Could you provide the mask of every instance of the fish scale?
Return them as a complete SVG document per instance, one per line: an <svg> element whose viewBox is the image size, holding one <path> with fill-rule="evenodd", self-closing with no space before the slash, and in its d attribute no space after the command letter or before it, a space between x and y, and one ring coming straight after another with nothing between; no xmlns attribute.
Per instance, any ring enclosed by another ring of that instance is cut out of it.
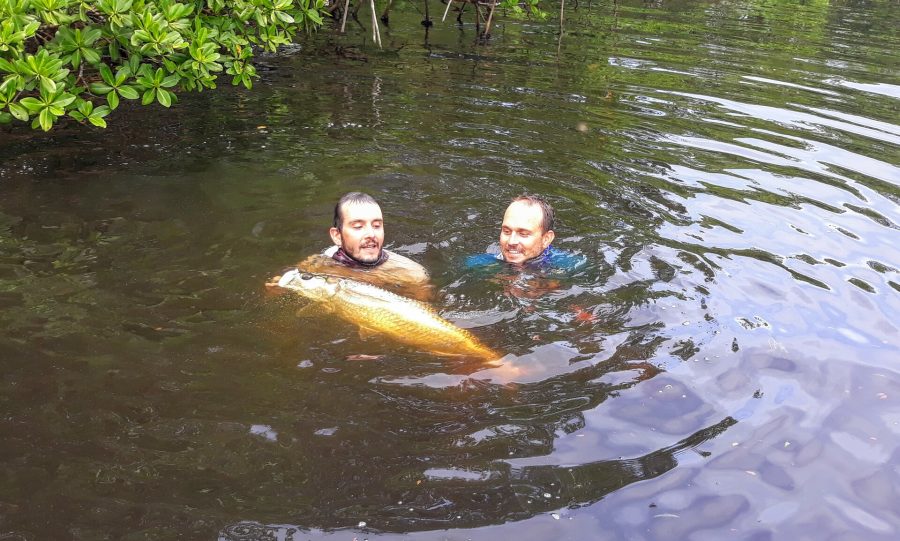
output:
<svg viewBox="0 0 900 541"><path fill-rule="evenodd" d="M497 360L499 356L483 345L469 332L444 319L428 304L399 295L376 286L347 278L300 272L292 269L279 280L279 286L296 292L312 300L320 303L340 317L357 325L366 330L388 336L402 343L435 353L447 355L469 355L491 360Z"/></svg>

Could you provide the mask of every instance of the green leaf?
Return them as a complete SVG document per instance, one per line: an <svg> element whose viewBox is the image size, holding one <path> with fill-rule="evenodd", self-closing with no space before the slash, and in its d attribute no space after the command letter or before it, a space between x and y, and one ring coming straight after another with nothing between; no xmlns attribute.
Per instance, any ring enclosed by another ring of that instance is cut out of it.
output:
<svg viewBox="0 0 900 541"><path fill-rule="evenodd" d="M45 131L49 131L53 124L54 118L48 107L40 111L39 117L39 124L41 128Z"/></svg>
<svg viewBox="0 0 900 541"><path fill-rule="evenodd" d="M25 26L24 31L26 39L33 36L40 27L40 23L37 21L33 21Z"/></svg>
<svg viewBox="0 0 900 541"><path fill-rule="evenodd" d="M162 89L158 89L157 94L157 99L160 104L167 108L171 106L171 96L169 91Z"/></svg>
<svg viewBox="0 0 900 541"><path fill-rule="evenodd" d="M95 126L102 128L106 128L107 124L105 120L101 117L94 116L90 116L89 118L88 116L88 121Z"/></svg>
<svg viewBox="0 0 900 541"><path fill-rule="evenodd" d="M102 36L102 32L99 28L93 27L85 31L83 41L85 45L90 46Z"/></svg>
<svg viewBox="0 0 900 541"><path fill-rule="evenodd" d="M114 91L107 94L107 100L110 109L114 110L118 107L119 103L119 98L118 93Z"/></svg>
<svg viewBox="0 0 900 541"><path fill-rule="evenodd" d="M18 83L21 82L21 78L18 76L8 76L3 82L0 86L0 92L6 92L11 89L15 90L19 89Z"/></svg>
<svg viewBox="0 0 900 541"><path fill-rule="evenodd" d="M93 109L93 103L89 101L85 100L78 105L77 110L80 113L84 116L88 116L92 113Z"/></svg>
<svg viewBox="0 0 900 541"><path fill-rule="evenodd" d="M142 105L148 105L153 102L156 98L155 92L156 88L151 88L144 92L142 99Z"/></svg>
<svg viewBox="0 0 900 541"><path fill-rule="evenodd" d="M14 117L23 122L29 120L29 114L25 107L19 104L14 103L10 103L8 106L9 111Z"/></svg>
<svg viewBox="0 0 900 541"><path fill-rule="evenodd" d="M274 13L277 18L284 22L289 24L294 23L294 18L287 13L286 13L282 11L275 11Z"/></svg>
<svg viewBox="0 0 900 541"><path fill-rule="evenodd" d="M77 96L67 93L63 93L55 97L54 101L52 101L50 105L53 106L63 108L67 106L75 100Z"/></svg>
<svg viewBox="0 0 900 541"><path fill-rule="evenodd" d="M178 84L181 78L178 74L170 75L161 81L160 86L168 88L172 87Z"/></svg>
<svg viewBox="0 0 900 541"><path fill-rule="evenodd" d="M103 63L98 66L98 69L102 79L109 85L113 87L116 86L115 79L110 68L107 64Z"/></svg>
<svg viewBox="0 0 900 541"><path fill-rule="evenodd" d="M83 52L84 60L91 64L96 64L100 61L101 57L97 51L93 49L84 49Z"/></svg>
<svg viewBox="0 0 900 541"><path fill-rule="evenodd" d="M51 78L42 76L40 78L40 82L41 90L48 94L52 94L56 92L57 87L55 82Z"/></svg>
<svg viewBox="0 0 900 541"><path fill-rule="evenodd" d="M118 92L123 98L133 100L138 98L139 94L137 90L130 86L122 86L118 88Z"/></svg>
<svg viewBox="0 0 900 541"><path fill-rule="evenodd" d="M37 99L33 97L27 97L22 99L21 99L19 103L32 113L36 113L44 108L44 103Z"/></svg>
<svg viewBox="0 0 900 541"><path fill-rule="evenodd" d="M98 95L104 95L108 93L114 89L112 87L101 83L91 83L89 86L91 92Z"/></svg>

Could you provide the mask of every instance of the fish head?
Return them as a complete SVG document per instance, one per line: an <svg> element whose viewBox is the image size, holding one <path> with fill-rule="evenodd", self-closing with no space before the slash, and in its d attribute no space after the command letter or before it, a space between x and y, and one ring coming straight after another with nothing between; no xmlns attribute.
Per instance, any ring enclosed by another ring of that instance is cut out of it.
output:
<svg viewBox="0 0 900 541"><path fill-rule="evenodd" d="M321 274L303 272L297 269L285 273L279 281L278 285L283 288L294 290L308 298L315 300L324 300L336 294L340 287L340 279L335 277Z"/></svg>

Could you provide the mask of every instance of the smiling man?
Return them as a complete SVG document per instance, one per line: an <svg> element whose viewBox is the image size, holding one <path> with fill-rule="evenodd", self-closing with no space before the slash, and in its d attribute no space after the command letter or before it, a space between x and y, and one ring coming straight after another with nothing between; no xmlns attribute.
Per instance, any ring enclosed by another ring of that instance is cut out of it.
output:
<svg viewBox="0 0 900 541"><path fill-rule="evenodd" d="M523 195L514 199L510 204L504 214L500 235L500 255L505 262L515 264L524 264L546 255L555 237L555 233L553 229L555 218L553 208L544 200L536 196Z"/></svg>
<svg viewBox="0 0 900 541"><path fill-rule="evenodd" d="M385 237L384 219L380 205L372 196L361 192L350 192L341 197L335 206L332 226L329 230L329 235L334 245L319 254L311 255L296 266L302 271L343 276L393 290L405 295L424 300L431 296L432 291L427 270L409 258L383 248ZM279 277L275 277L267 285L274 288Z"/></svg>
<svg viewBox="0 0 900 541"><path fill-rule="evenodd" d="M586 262L585 256L554 248L552 244L555 239L555 213L553 207L545 200L539 196L523 194L514 198L505 211L502 222L499 239L499 251L495 248L489 248L489 253L468 257L466 264L469 268L478 267L505 262L513 267L563 272L575 270Z"/></svg>

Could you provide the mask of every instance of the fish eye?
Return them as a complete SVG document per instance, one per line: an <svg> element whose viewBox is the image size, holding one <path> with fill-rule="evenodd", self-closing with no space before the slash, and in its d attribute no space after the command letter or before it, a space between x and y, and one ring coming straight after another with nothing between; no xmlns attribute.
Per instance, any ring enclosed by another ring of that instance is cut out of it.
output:
<svg viewBox="0 0 900 541"><path fill-rule="evenodd" d="M306 273L305 273L300 276L300 278L303 280L309 280L313 278L312 274Z"/></svg>

